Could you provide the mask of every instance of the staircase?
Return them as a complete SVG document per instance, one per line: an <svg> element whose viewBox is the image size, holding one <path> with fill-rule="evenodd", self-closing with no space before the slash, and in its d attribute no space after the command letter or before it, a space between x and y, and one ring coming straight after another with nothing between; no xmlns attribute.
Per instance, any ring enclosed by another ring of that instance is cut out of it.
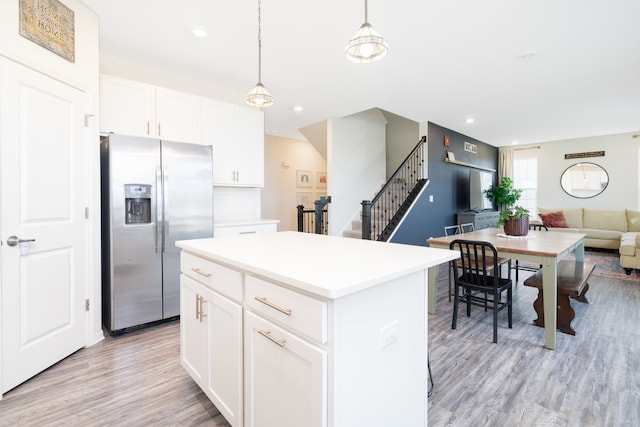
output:
<svg viewBox="0 0 640 427"><path fill-rule="evenodd" d="M351 228L352 229L343 231L343 237L362 239L362 222L361 218L356 220L352 220L351 223Z"/></svg>
<svg viewBox="0 0 640 427"><path fill-rule="evenodd" d="M362 201L362 216L361 227L362 233L360 238L370 240L387 241L401 223L403 218L423 192L428 182L426 175L426 137L422 137L416 146L398 168L376 196L370 201Z"/></svg>

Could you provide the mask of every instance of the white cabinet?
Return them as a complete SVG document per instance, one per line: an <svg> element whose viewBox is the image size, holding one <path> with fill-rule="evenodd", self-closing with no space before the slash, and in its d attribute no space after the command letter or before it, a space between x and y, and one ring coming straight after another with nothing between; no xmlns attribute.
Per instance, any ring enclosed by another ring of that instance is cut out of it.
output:
<svg viewBox="0 0 640 427"><path fill-rule="evenodd" d="M228 186L246 186L259 187L264 185L264 114L261 110L238 106L204 98L202 102L202 143L213 147L213 185Z"/></svg>
<svg viewBox="0 0 640 427"><path fill-rule="evenodd" d="M137 136L161 138L178 142L201 143L201 98L191 94L175 91L121 78L101 74L100 81L100 133L116 133Z"/></svg>
<svg viewBox="0 0 640 427"><path fill-rule="evenodd" d="M242 306L221 294L224 293L233 298L241 295L241 278L240 273L195 257L182 255L181 266L183 273L181 277L181 364L192 377L231 425L242 425Z"/></svg>
<svg viewBox="0 0 640 427"><path fill-rule="evenodd" d="M162 88L156 88L155 95L156 120L155 123L157 137L167 140L179 142L201 143L201 98L197 96L185 93L170 90Z"/></svg>
<svg viewBox="0 0 640 427"><path fill-rule="evenodd" d="M181 364L201 388L206 389L206 384L208 364L208 351L207 347L208 337L207 325L200 316L202 303L200 298L205 297L206 290L203 286L183 275L181 279L180 297L181 305Z"/></svg>
<svg viewBox="0 0 640 427"><path fill-rule="evenodd" d="M244 329L245 333L245 426L262 426L297 427L301 426L320 427L327 425L327 359L326 352L301 339L284 329L250 312L246 312Z"/></svg>

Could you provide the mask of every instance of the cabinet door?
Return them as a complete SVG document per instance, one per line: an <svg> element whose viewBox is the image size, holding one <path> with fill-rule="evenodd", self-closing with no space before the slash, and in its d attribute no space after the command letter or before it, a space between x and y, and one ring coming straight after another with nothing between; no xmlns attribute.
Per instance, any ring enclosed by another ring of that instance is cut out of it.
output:
<svg viewBox="0 0 640 427"><path fill-rule="evenodd" d="M156 136L162 139L178 142L197 143L201 143L201 99L197 96L161 88L157 88L155 96L156 106L156 126L155 130Z"/></svg>
<svg viewBox="0 0 640 427"><path fill-rule="evenodd" d="M264 185L264 114L262 110L237 107L236 112L236 137L238 150L237 159L237 184L239 185L260 187Z"/></svg>
<svg viewBox="0 0 640 427"><path fill-rule="evenodd" d="M180 299L181 311L180 326L181 344L180 348L181 352L181 364L189 374L204 391L207 387L208 359L208 348L207 346L208 334L207 324L200 315L200 303L198 297L203 295L202 291L207 288L184 275L181 275L180 282Z"/></svg>
<svg viewBox="0 0 640 427"><path fill-rule="evenodd" d="M213 147L213 185L236 185L237 157L235 115L235 106L221 102L203 98L202 107L203 112L202 143Z"/></svg>
<svg viewBox="0 0 640 427"><path fill-rule="evenodd" d="M250 312L245 312L245 426L311 427L327 425L327 359L326 352L289 333L270 322Z"/></svg>
<svg viewBox="0 0 640 427"><path fill-rule="evenodd" d="M155 136L155 122L154 118L155 92L154 86L106 75L100 75L100 133L115 133L127 135L147 137Z"/></svg>
<svg viewBox="0 0 640 427"><path fill-rule="evenodd" d="M205 295L205 302L204 315L208 324L209 334L209 366L208 385L205 392L216 407L231 425L242 425L242 310L241 306L214 292L208 291Z"/></svg>

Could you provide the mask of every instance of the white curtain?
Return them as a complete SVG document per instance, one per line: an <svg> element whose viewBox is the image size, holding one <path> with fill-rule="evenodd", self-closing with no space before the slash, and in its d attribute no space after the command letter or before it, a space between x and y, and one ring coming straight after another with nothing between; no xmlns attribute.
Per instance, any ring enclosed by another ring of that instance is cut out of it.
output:
<svg viewBox="0 0 640 427"><path fill-rule="evenodd" d="M513 178L513 165L514 149L506 147L500 147L499 150L499 159L498 178L498 182L504 177L508 177Z"/></svg>

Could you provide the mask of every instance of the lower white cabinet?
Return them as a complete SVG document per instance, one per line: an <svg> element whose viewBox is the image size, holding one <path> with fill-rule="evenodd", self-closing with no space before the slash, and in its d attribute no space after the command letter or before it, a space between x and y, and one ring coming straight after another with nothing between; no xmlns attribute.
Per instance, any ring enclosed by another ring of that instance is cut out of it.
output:
<svg viewBox="0 0 640 427"><path fill-rule="evenodd" d="M325 351L299 338L286 330L263 318L247 311L244 320L245 395L244 399L245 409L245 426L314 427L327 426L327 355Z"/></svg>
<svg viewBox="0 0 640 427"><path fill-rule="evenodd" d="M242 306L234 302L183 274L181 280L181 362L183 366L231 425L235 426L242 425Z"/></svg>

